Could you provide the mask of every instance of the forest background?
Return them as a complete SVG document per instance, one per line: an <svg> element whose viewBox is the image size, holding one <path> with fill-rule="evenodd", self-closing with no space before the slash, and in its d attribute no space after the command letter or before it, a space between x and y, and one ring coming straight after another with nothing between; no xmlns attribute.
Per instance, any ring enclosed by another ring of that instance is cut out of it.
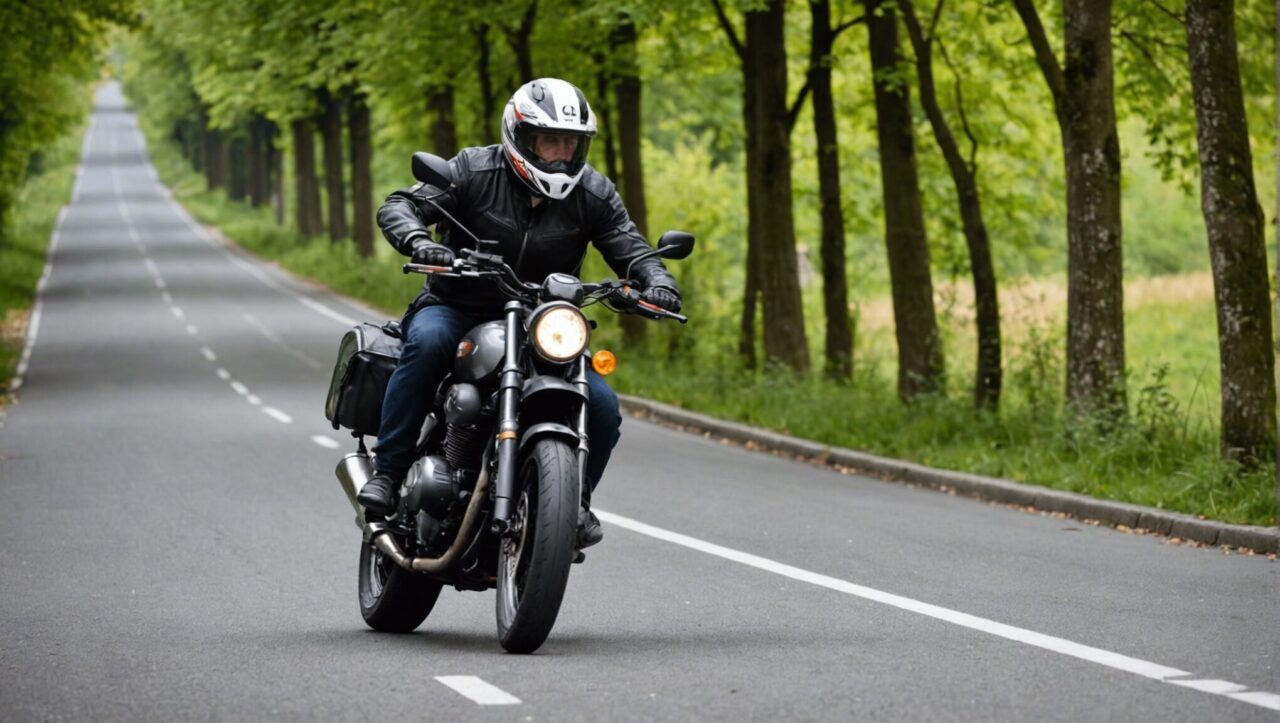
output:
<svg viewBox="0 0 1280 723"><path fill-rule="evenodd" d="M162 177L194 214L261 256L398 314L420 281L399 274L400 257L377 237L371 214L386 193L412 183L407 162L415 149L451 156L460 147L497 142L501 107L523 80L553 75L581 86L601 122L591 163L616 181L632 214L653 239L670 227L697 235L695 255L671 266L683 289L690 325L627 325L605 312L592 346L620 351L619 390L833 444L926 463L1235 521L1276 524L1274 348L1268 323L1270 447L1241 454L1226 443L1215 285L1204 212L1188 17L1197 3L1154 0L1040 2L955 0L905 2L595 2L544 0L224 3L207 0L119 1L5 6L5 27L33 29L5 48L0 80L2 259L44 244L74 156L76 128L109 47L108 71L122 76ZM1118 373L1090 382L1072 376L1068 346L1070 232L1067 170L1074 156L1060 120L1080 77L1080 38L1107 52L1085 75L1113 83L1117 255L1095 254L1101 273L1124 283ZM1272 261L1249 257L1266 277L1274 267L1276 5L1260 0L1238 0L1232 21L1255 189ZM5 261L8 353L0 368L11 370L21 313L40 268ZM998 293L997 349L979 344L983 267ZM972 209L960 209L967 176L989 247L989 264L975 254ZM613 275L594 257L583 277ZM1089 13L1104 20L1089 38Z"/></svg>

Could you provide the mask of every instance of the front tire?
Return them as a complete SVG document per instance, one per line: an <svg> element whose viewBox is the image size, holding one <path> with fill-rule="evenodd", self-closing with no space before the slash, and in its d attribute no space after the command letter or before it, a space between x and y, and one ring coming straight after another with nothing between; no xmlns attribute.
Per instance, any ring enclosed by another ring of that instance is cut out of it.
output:
<svg viewBox="0 0 1280 723"><path fill-rule="evenodd" d="M369 627L379 632L400 633L413 632L431 612L442 589L442 583L399 567L369 541L363 541L361 549L359 575L359 600L362 617Z"/></svg>
<svg viewBox="0 0 1280 723"><path fill-rule="evenodd" d="M548 438L536 441L521 465L517 488L519 495L512 521L513 535L502 542L499 555L497 599L496 608L499 639L503 648L512 653L532 653L546 640L555 622L563 597L574 556L580 491L574 452L564 441Z"/></svg>

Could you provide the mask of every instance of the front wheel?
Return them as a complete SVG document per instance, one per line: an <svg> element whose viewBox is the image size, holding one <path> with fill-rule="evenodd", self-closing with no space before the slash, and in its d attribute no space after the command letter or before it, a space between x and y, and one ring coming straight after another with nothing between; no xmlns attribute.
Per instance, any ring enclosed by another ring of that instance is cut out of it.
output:
<svg viewBox="0 0 1280 723"><path fill-rule="evenodd" d="M369 627L380 632L406 633L415 630L430 613L442 589L441 583L399 567L369 541L364 541L361 548L359 576L359 600L362 617Z"/></svg>
<svg viewBox="0 0 1280 723"><path fill-rule="evenodd" d="M500 644L511 653L530 653L537 649L549 635L559 611L574 556L580 493L574 452L565 442L549 438L536 441L521 465L517 484L518 502L510 525L511 535L502 542L499 557L496 611Z"/></svg>

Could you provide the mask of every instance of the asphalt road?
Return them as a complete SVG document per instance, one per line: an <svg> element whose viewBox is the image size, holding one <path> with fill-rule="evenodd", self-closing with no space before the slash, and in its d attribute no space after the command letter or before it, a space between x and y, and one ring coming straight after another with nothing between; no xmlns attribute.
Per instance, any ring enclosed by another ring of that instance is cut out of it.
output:
<svg viewBox="0 0 1280 723"><path fill-rule="evenodd" d="M217 243L169 200L147 163L136 121L113 84L99 93L73 202L58 225L18 402L0 421L0 715L7 720L744 720L1276 720L1280 706L1280 569L1273 560L1198 549L793 463L629 419L598 499L607 537L573 573L556 629L537 655L507 656L496 643L493 594L445 592L432 615L415 635L381 635L364 628L355 599L358 533L332 470L351 440L329 427L321 412L332 359L348 321L378 316Z"/></svg>

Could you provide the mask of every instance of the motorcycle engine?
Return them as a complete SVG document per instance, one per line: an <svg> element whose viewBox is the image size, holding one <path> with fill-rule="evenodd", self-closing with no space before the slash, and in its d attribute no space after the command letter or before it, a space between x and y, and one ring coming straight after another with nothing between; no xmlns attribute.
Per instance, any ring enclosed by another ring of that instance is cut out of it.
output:
<svg viewBox="0 0 1280 723"><path fill-rule="evenodd" d="M495 411L491 406L486 405L478 388L471 383L459 383L451 387L444 404L446 427L443 449L446 461L455 469L477 470L489 439L488 431L491 427Z"/></svg>

